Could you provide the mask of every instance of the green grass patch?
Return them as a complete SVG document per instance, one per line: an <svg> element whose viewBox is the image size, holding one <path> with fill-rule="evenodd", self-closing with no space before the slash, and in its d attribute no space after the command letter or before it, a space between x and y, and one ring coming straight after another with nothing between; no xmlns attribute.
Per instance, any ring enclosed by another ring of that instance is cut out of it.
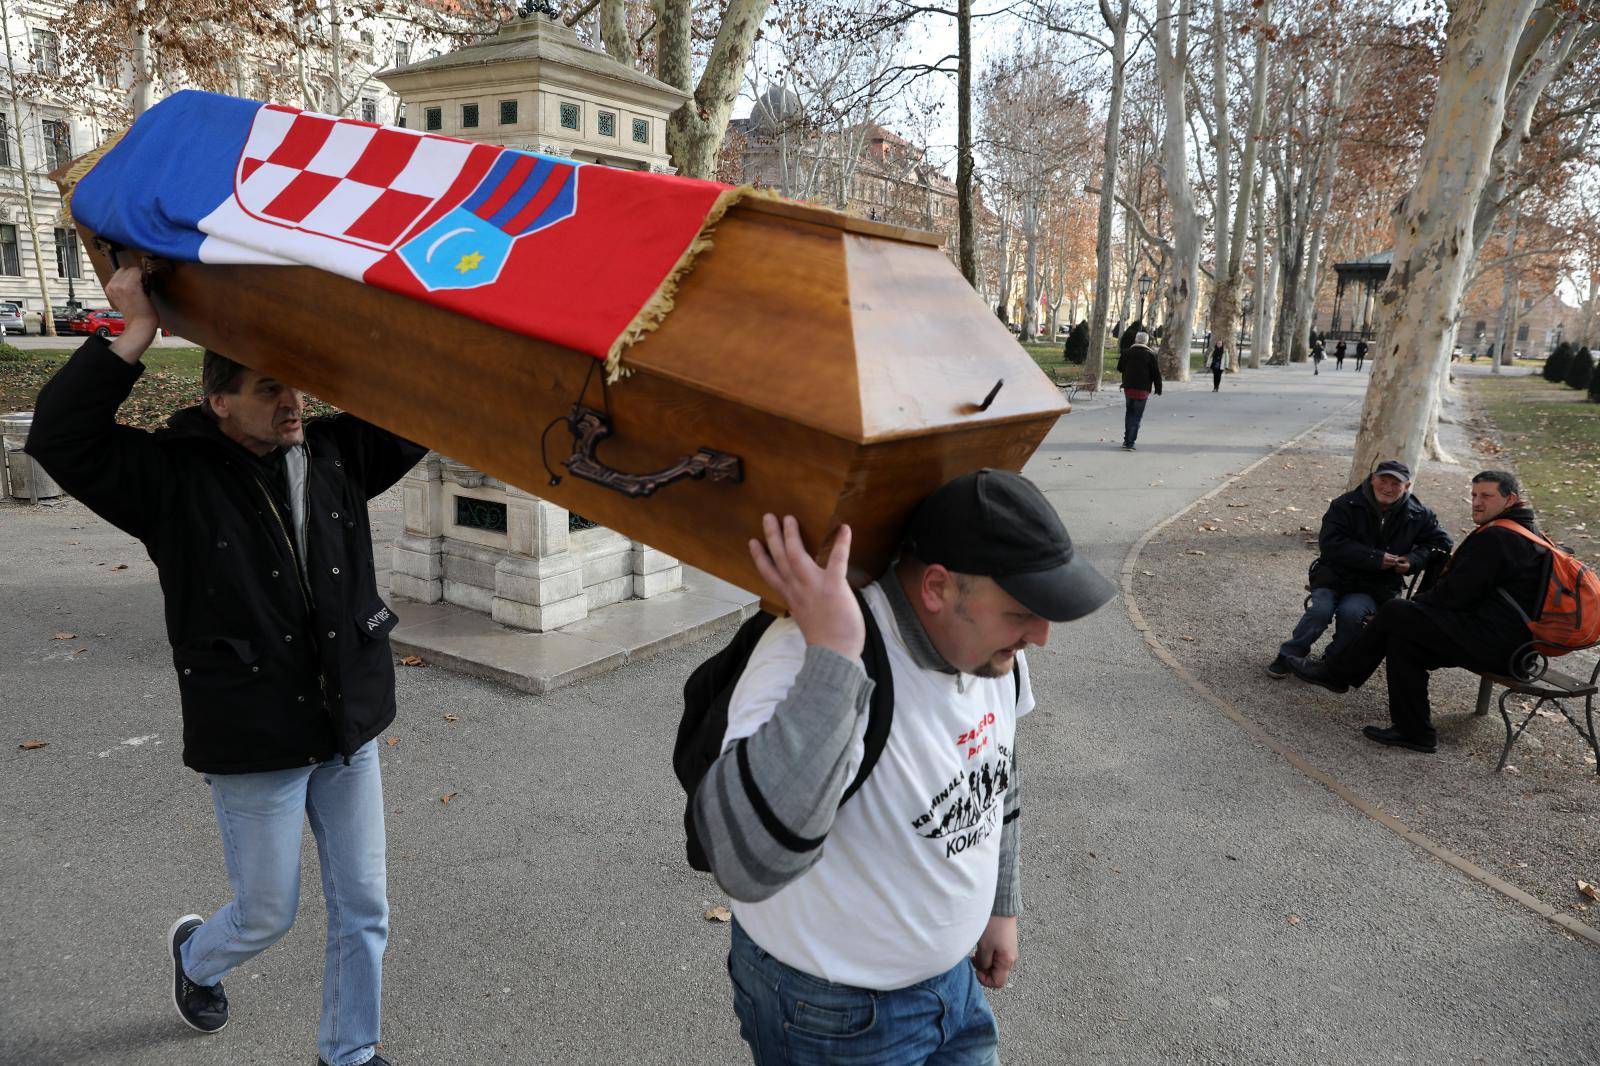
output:
<svg viewBox="0 0 1600 1066"><path fill-rule="evenodd" d="M1600 539L1600 404L1590 403L1584 393L1533 376L1469 378L1472 394L1501 435L1506 455L1521 480L1543 528L1558 540L1570 544L1590 562L1600 560L1600 547L1590 542Z"/></svg>

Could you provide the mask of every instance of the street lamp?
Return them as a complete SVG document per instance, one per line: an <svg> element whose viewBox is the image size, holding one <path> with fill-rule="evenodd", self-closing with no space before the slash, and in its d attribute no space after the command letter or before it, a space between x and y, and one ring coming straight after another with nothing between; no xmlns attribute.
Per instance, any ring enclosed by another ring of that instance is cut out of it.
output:
<svg viewBox="0 0 1600 1066"><path fill-rule="evenodd" d="M1141 273L1137 283L1140 300L1138 320L1142 325L1145 306L1145 299L1150 290L1152 283L1151 277L1146 273Z"/></svg>

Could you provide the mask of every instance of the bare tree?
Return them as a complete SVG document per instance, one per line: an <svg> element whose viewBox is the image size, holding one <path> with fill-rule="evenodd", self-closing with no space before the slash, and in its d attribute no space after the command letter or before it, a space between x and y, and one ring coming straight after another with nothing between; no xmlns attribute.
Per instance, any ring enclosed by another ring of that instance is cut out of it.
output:
<svg viewBox="0 0 1600 1066"><path fill-rule="evenodd" d="M1155 21L1156 73L1161 87L1166 122L1162 144L1162 166L1172 217L1172 269L1164 292L1166 317L1162 335L1160 356L1164 378L1186 381L1190 378L1189 348L1197 296L1201 227L1190 182L1185 117L1185 84L1188 66L1189 0L1181 0L1175 15L1170 0L1157 0Z"/></svg>

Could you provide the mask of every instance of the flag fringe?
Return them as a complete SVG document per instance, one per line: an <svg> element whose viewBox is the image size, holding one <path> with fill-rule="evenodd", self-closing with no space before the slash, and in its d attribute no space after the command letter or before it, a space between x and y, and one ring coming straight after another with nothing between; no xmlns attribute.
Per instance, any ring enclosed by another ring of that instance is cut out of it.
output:
<svg viewBox="0 0 1600 1066"><path fill-rule="evenodd" d="M713 204L698 232L653 294L611 345L605 360L607 383L615 383L630 372L622 363L622 351L657 329L674 307L679 284L692 268L700 255L714 246L713 230L729 209L748 199L786 200L783 196L750 186L742 186L724 190Z"/></svg>
<svg viewBox="0 0 1600 1066"><path fill-rule="evenodd" d="M63 223L72 224L71 205L72 196L79 181L88 174L104 155L114 148L128 131L129 127L116 132L100 145L72 162L67 169L56 181L62 200L60 219Z"/></svg>

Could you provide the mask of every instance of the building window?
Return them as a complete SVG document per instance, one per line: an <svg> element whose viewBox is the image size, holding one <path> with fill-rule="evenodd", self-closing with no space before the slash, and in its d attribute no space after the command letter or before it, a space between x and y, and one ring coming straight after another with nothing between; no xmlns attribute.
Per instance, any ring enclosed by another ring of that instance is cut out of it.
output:
<svg viewBox="0 0 1600 1066"><path fill-rule="evenodd" d="M632 140L638 143L645 144L649 144L649 120L636 118L632 120Z"/></svg>
<svg viewBox="0 0 1600 1066"><path fill-rule="evenodd" d="M361 120L367 122L377 122L377 103L375 99L369 98L362 98L361 103Z"/></svg>
<svg viewBox="0 0 1600 1066"><path fill-rule="evenodd" d="M34 70L39 73L55 76L60 75L60 53L58 36L53 30L35 28L31 32Z"/></svg>
<svg viewBox="0 0 1600 1066"><path fill-rule="evenodd" d="M22 276L17 226L10 224L0 224L0 275L13 276Z"/></svg>
<svg viewBox="0 0 1600 1066"><path fill-rule="evenodd" d="M81 259L76 230L71 228L55 227L54 232L57 263L57 276L63 278L81 278Z"/></svg>
<svg viewBox="0 0 1600 1066"><path fill-rule="evenodd" d="M1531 297L1524 297L1523 302L1522 310L1526 312L1531 310L1534 304L1534 299Z"/></svg>
<svg viewBox="0 0 1600 1066"><path fill-rule="evenodd" d="M436 131L442 129L442 108L438 107L425 108L425 129L429 131Z"/></svg>
<svg viewBox="0 0 1600 1066"><path fill-rule="evenodd" d="M461 126L465 129L476 128L479 124L479 106L475 103L462 105L461 112Z"/></svg>
<svg viewBox="0 0 1600 1066"><path fill-rule="evenodd" d="M1516 338L1517 343L1522 344L1526 343L1529 338L1529 325L1523 324L1518 327Z"/></svg>
<svg viewBox="0 0 1600 1066"><path fill-rule="evenodd" d="M396 104L396 111L395 124L401 128L407 128L407 121L405 104Z"/></svg>
<svg viewBox="0 0 1600 1066"><path fill-rule="evenodd" d="M560 108L560 124L563 129L579 130L579 105L571 103L561 103Z"/></svg>
<svg viewBox="0 0 1600 1066"><path fill-rule="evenodd" d="M66 121L46 119L42 121L42 127L47 167L52 170L66 165L72 158L70 131Z"/></svg>
<svg viewBox="0 0 1600 1066"><path fill-rule="evenodd" d="M7 167L12 166L11 137L8 118L0 113L0 166Z"/></svg>
<svg viewBox="0 0 1600 1066"><path fill-rule="evenodd" d="M363 45L370 46L374 44L374 35L372 30L364 29L359 32L359 37L360 41Z"/></svg>
<svg viewBox="0 0 1600 1066"><path fill-rule="evenodd" d="M616 117L614 113L602 110L598 112L597 124L599 135L605 137L614 137L616 133Z"/></svg>
<svg viewBox="0 0 1600 1066"><path fill-rule="evenodd" d="M412 44L409 39L398 39L395 43L394 62L397 67L408 65L410 61L410 53Z"/></svg>
<svg viewBox="0 0 1600 1066"><path fill-rule="evenodd" d="M461 527L499 533L506 533L508 529L508 508L506 503L479 499L465 496L456 496L455 524Z"/></svg>
<svg viewBox="0 0 1600 1066"><path fill-rule="evenodd" d="M502 100L499 104L499 120L501 125L515 125L518 120L518 102L514 100Z"/></svg>

